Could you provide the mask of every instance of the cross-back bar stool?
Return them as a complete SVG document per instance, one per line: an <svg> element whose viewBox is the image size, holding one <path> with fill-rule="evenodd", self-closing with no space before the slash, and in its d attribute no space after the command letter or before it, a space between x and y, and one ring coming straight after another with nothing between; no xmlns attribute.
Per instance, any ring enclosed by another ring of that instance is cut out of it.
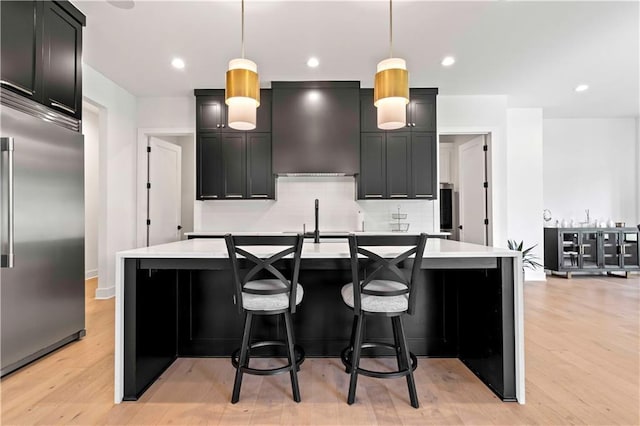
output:
<svg viewBox="0 0 640 426"><path fill-rule="evenodd" d="M413 372L417 366L417 358L409 351L401 316L413 313L415 306L415 287L427 239L427 234L413 235L358 235L350 234L349 241L351 268L353 281L342 288L341 293L344 303L354 311L354 320L349 346L342 351L341 359L351 377L347 402L354 404L358 374L376 378L393 378L406 377L411 405L415 408L419 407ZM369 348L386 348L394 351L399 370L388 372L373 371L359 367L362 349ZM364 318L373 315L391 317L394 344L379 342L364 342ZM397 247L407 247L405 251L390 260L375 252L375 247L390 247L394 253ZM411 270L404 267L412 262ZM413 255L416 260L409 258Z"/></svg>
<svg viewBox="0 0 640 426"><path fill-rule="evenodd" d="M231 359L236 372L231 402L238 403L243 374L270 375L290 372L293 398L297 403L301 401L298 383L297 372L304 359L304 352L301 347L295 345L291 314L295 313L297 305L301 303L303 296L303 288L298 282L303 238L301 234L293 236L235 236L227 234L225 239L232 268L233 281L235 289L234 302L238 308L238 312L245 315L241 347L232 354ZM283 315L287 341L264 341L251 343L251 333L255 316L266 316L269 315ZM267 369L259 369L248 367L252 349L278 346L286 346L288 364L282 367ZM282 271L291 272L291 278L286 278Z"/></svg>

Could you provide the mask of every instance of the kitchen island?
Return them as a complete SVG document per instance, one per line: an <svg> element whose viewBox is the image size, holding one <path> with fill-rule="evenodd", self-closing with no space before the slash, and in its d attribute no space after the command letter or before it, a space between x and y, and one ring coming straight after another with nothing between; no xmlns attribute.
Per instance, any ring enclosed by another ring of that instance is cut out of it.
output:
<svg viewBox="0 0 640 426"><path fill-rule="evenodd" d="M116 257L116 313L115 402L137 399L177 357L228 357L240 344L242 320L234 305L230 270L224 240L219 238L198 238L121 252ZM519 252L434 238L429 238L422 261L415 315L406 317L405 325L410 348L418 356L458 358L503 400L524 403L524 363L522 278ZM316 244L307 239L303 247L300 280L305 292L303 301L293 319L297 343L304 347L308 357L337 357L349 341L353 314L342 302L340 292L341 286L350 281L349 250L346 239L335 238ZM367 327L365 338L391 339L391 330L384 318L372 318ZM258 338L272 339L280 337L282 328L275 318L267 320L275 322L257 331ZM397 248L390 248L384 257L395 257Z"/></svg>

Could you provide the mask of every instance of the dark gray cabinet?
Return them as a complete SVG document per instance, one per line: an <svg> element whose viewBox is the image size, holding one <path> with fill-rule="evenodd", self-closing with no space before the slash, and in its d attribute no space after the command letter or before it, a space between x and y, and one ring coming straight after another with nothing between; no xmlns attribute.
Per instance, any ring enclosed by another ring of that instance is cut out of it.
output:
<svg viewBox="0 0 640 426"><path fill-rule="evenodd" d="M274 173L341 173L352 175L359 173L359 146L360 132L358 124L360 117L359 82L347 81L306 81L302 82L272 82L273 108L273 163Z"/></svg>
<svg viewBox="0 0 640 426"><path fill-rule="evenodd" d="M544 228L544 256L545 268L553 271L566 273L569 278L572 272L594 272L635 271L640 270L640 253L638 249L639 230L635 228Z"/></svg>
<svg viewBox="0 0 640 426"><path fill-rule="evenodd" d="M411 137L411 175L410 198L436 199L437 189L436 191L437 179L436 173L437 169L437 142L435 132L412 132Z"/></svg>
<svg viewBox="0 0 640 426"><path fill-rule="evenodd" d="M1 34L0 38L1 48L0 74L2 86L24 96L37 100L42 89L42 73L37 71L42 69L42 57L39 53L39 49L42 44L42 33L41 29L42 13L42 3L34 1L0 1Z"/></svg>
<svg viewBox="0 0 640 426"><path fill-rule="evenodd" d="M391 131L382 131L377 128L376 108L373 104L373 89L360 89L361 160L361 173L358 177L358 199L414 199L418 198L429 199L437 199L436 182L437 163L436 152L437 147L435 106L437 89L411 89L411 101L408 107L407 120L407 127Z"/></svg>
<svg viewBox="0 0 640 426"><path fill-rule="evenodd" d="M2 19L1 35L2 51L0 76L4 87L74 118L81 119L82 83L81 57L82 51L82 28L85 24L85 17L68 2L36 1L2 1L0 4Z"/></svg>
<svg viewBox="0 0 640 426"><path fill-rule="evenodd" d="M407 108L407 121L412 131L427 132L436 132L436 98L437 90L433 89L410 89L410 102Z"/></svg>
<svg viewBox="0 0 640 426"><path fill-rule="evenodd" d="M227 124L227 108L224 102L224 90L220 89L196 89L196 129L197 133L196 152L196 198L200 200L257 199L273 199L275 195L271 153L271 90L261 90L261 105L257 111L257 128L251 131L239 131L229 128Z"/></svg>
<svg viewBox="0 0 640 426"><path fill-rule="evenodd" d="M222 149L221 139L223 134L219 133L199 133L197 137L196 168L196 173L197 177L196 182L196 198L200 200L208 200L220 198L222 184L221 167Z"/></svg>
<svg viewBox="0 0 640 426"><path fill-rule="evenodd" d="M374 132L370 133L361 133L361 172L358 178L358 199L381 199L387 197L386 184L386 135L384 132Z"/></svg>
<svg viewBox="0 0 640 426"><path fill-rule="evenodd" d="M386 170L387 198L409 198L410 193L411 173L411 137L411 132L391 132L386 135Z"/></svg>
<svg viewBox="0 0 640 426"><path fill-rule="evenodd" d="M274 199L274 179L272 171L272 145L270 133L247 133L246 138L246 157L247 171L246 175L247 179L246 185L247 189L247 198L260 199Z"/></svg>

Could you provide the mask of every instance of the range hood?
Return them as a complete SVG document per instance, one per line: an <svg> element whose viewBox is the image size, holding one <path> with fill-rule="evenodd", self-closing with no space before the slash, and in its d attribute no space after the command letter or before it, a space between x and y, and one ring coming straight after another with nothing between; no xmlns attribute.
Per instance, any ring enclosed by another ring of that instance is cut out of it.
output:
<svg viewBox="0 0 640 426"><path fill-rule="evenodd" d="M306 81L302 82L272 82L272 128L273 172L280 176L297 176L314 177L355 175L359 173L360 113L360 83L356 81Z"/></svg>

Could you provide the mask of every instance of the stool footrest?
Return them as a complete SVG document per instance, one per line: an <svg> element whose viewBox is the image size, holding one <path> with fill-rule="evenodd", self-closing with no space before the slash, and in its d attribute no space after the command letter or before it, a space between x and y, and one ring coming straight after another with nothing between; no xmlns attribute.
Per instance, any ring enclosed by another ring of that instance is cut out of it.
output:
<svg viewBox="0 0 640 426"><path fill-rule="evenodd" d="M417 369L417 357L410 351L411 364L410 368L401 370L385 372L369 370L360 367L356 370L358 374L376 378L385 378L387 379L405 377ZM351 358L353 350L350 346L342 350L341 357L342 362L349 372L352 370ZM391 344L379 342L364 342L361 346L362 349L377 348L383 348L390 349L396 352L397 350L395 346Z"/></svg>
<svg viewBox="0 0 640 426"><path fill-rule="evenodd" d="M232 353L231 358L232 365L236 368L240 368L243 373L266 376L279 374L291 371L293 367L299 370L299 366L305 361L305 353L302 347L298 345L294 345L294 350L296 357L294 365L290 364L280 367L265 369L259 369L248 367L239 367L238 360L240 349L237 349ZM286 348L286 343L279 341L258 341L260 342L255 342L249 345L249 349L281 346Z"/></svg>

